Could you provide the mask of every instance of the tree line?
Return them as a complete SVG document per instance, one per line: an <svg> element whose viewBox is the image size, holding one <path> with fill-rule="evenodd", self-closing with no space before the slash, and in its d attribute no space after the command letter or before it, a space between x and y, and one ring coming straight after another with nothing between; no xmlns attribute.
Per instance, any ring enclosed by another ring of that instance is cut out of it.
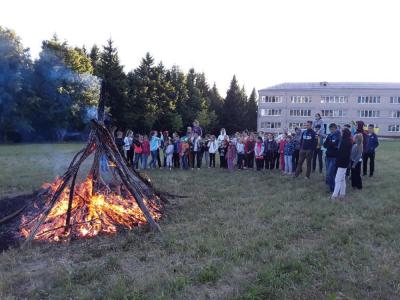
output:
<svg viewBox="0 0 400 300"><path fill-rule="evenodd" d="M257 96L254 88L249 97L240 85L234 75L225 97L221 96L215 83L210 86L204 73L197 72L192 68L186 74L177 65L167 69L162 62L158 62L148 53L143 57L138 67L126 73L120 61L117 49L111 39L100 48L94 44L88 51L85 47L72 47L65 41L60 41L55 34L51 39L43 41L38 59L32 60L28 49L23 47L21 40L14 31L0 26L0 138L2 142L23 140L34 141L62 140L86 131L89 125L88 121L95 116L99 96L100 82L103 81L105 89L105 103L113 125L123 129L130 129L140 133L146 133L153 129L176 131L180 131L197 119L207 132L216 132L220 127L224 127L230 132L246 129L255 131L257 115Z"/></svg>

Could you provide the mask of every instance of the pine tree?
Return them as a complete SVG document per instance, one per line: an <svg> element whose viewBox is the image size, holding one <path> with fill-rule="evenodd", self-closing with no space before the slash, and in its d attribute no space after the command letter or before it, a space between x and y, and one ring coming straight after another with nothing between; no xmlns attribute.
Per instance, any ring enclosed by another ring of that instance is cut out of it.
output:
<svg viewBox="0 0 400 300"><path fill-rule="evenodd" d="M257 129L257 108L258 110L257 101L257 94L255 89L254 87L249 98L246 104L246 108L245 110L246 112L245 119L246 122L244 127L251 131L256 131Z"/></svg>
<svg viewBox="0 0 400 300"><path fill-rule="evenodd" d="M231 82L224 102L222 114L222 123L226 130L231 133L243 130L244 120L244 111L245 105L243 91L239 86L235 75L233 78Z"/></svg>
<svg viewBox="0 0 400 300"><path fill-rule="evenodd" d="M109 107L112 118L114 124L118 126L124 127L128 126L127 121L125 118L127 94L127 81L126 76L123 70L123 67L120 63L118 52L114 45L113 41L109 38L100 55L100 62L98 72L103 81L105 89L105 105Z"/></svg>
<svg viewBox="0 0 400 300"><path fill-rule="evenodd" d="M100 50L96 44L94 44L91 49L89 55L90 60L91 58L91 62L93 69L93 73L95 76L99 76L100 74L100 68L99 70L100 64Z"/></svg>

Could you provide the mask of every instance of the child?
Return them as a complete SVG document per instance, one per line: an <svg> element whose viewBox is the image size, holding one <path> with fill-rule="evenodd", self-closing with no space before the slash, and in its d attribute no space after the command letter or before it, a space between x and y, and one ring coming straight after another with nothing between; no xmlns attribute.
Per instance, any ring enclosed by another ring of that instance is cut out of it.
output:
<svg viewBox="0 0 400 300"><path fill-rule="evenodd" d="M237 143L236 145L237 157L237 161L238 169L241 170L243 169L244 161L245 151L245 147L244 143L243 138L239 138Z"/></svg>
<svg viewBox="0 0 400 300"><path fill-rule="evenodd" d="M147 169L147 166L148 158L150 154L150 145L149 140L147 135L146 134L143 138L142 149L142 159L141 163L142 165L142 169Z"/></svg>
<svg viewBox="0 0 400 300"><path fill-rule="evenodd" d="M252 169L254 168L254 149L255 145L254 136L251 134L248 138L245 144L245 150L246 162L247 168Z"/></svg>
<svg viewBox="0 0 400 300"><path fill-rule="evenodd" d="M284 164L285 168L284 173L288 175L292 175L293 171L293 163L292 159L295 148L295 144L291 135L288 135L286 139L286 142L284 146Z"/></svg>
<svg viewBox="0 0 400 300"><path fill-rule="evenodd" d="M167 168L169 168L169 170L172 170L173 163L172 160L174 152L174 145L171 138L168 138L168 140L165 144L166 163Z"/></svg>
<svg viewBox="0 0 400 300"><path fill-rule="evenodd" d="M218 144L214 135L212 135L210 141L208 142L209 156L209 166L207 167L211 168L211 167L215 168L215 157L216 153L218 150Z"/></svg>
<svg viewBox="0 0 400 300"><path fill-rule="evenodd" d="M228 148L229 143L228 140L228 136L226 135L220 145L218 149L220 156L220 168L227 168L227 163L226 156Z"/></svg>
<svg viewBox="0 0 400 300"><path fill-rule="evenodd" d="M150 146L150 150L152 159L150 163L150 167L154 169L156 168L157 161L159 161L159 151L161 140L157 135L157 131L152 131L151 135ZM159 163L159 167L161 167L160 161Z"/></svg>
<svg viewBox="0 0 400 300"><path fill-rule="evenodd" d="M379 145L378 137L374 132L374 126L375 125L371 124L368 127L368 132L366 146L364 150L363 157L363 176L367 176L368 158L370 161L370 165L369 176L372 177L374 172L375 152L376 149Z"/></svg>
<svg viewBox="0 0 400 300"><path fill-rule="evenodd" d="M125 138L124 139L124 144L123 148L125 152L125 156L127 159L129 165L133 167L133 159L134 155L132 147L133 139L133 132L130 130L128 130Z"/></svg>
<svg viewBox="0 0 400 300"><path fill-rule="evenodd" d="M173 136L174 153L173 154L173 162L174 168L180 168L180 160L179 149L180 139L178 135L174 133Z"/></svg>
<svg viewBox="0 0 400 300"><path fill-rule="evenodd" d="M205 159L205 163L208 168L209 166L209 148L208 143L209 145L210 136L207 134L204 141L203 140L202 147L202 151Z"/></svg>
<svg viewBox="0 0 400 300"><path fill-rule="evenodd" d="M234 142L232 141L230 141L228 146L227 157L227 161L228 169L232 171L234 167L234 160L236 157L236 146Z"/></svg>
<svg viewBox="0 0 400 300"><path fill-rule="evenodd" d="M138 135L137 135L132 145L135 156L134 157L134 166L132 166L136 169L139 169L139 161L143 160L142 159L142 154L143 148L142 150L143 137Z"/></svg>
<svg viewBox="0 0 400 300"><path fill-rule="evenodd" d="M264 159L264 144L261 136L259 136L255 145L254 151L256 160L256 165L257 171L259 171L263 169Z"/></svg>
<svg viewBox="0 0 400 300"><path fill-rule="evenodd" d="M351 166L352 164L351 173L351 178L352 186L353 188L362 189L361 168L363 149L363 136L361 133L357 133L354 138L355 142L353 146L352 145L351 158Z"/></svg>
<svg viewBox="0 0 400 300"><path fill-rule="evenodd" d="M186 170L189 168L189 154L190 150L189 149L190 147L188 142L186 138L183 138L180 144L180 151L179 151L182 163L182 167L185 171Z"/></svg>
<svg viewBox="0 0 400 300"><path fill-rule="evenodd" d="M268 169L274 169L275 163L275 155L277 147L277 144L272 133L269 133L267 138L264 143L264 147L265 151L264 155L265 157L265 168Z"/></svg>

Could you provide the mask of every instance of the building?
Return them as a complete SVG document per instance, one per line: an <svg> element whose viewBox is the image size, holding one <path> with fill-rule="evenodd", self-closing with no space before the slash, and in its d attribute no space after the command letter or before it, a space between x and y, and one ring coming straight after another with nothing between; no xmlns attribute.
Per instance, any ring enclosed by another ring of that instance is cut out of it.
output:
<svg viewBox="0 0 400 300"><path fill-rule="evenodd" d="M400 83L357 83L319 82L317 83L283 83L267 88L259 90L257 127L259 131L276 132L286 129L292 130L296 127L301 127L309 120L313 120L316 113L320 113L327 127L332 122L341 125L348 124L352 121L362 120L367 124L373 124L379 128L379 135L386 136L400 136Z"/></svg>

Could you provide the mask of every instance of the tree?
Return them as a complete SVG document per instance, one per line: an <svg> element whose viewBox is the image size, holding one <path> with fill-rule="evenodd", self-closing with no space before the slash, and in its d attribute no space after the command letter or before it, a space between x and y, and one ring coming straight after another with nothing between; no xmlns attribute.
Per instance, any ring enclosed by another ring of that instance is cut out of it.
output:
<svg viewBox="0 0 400 300"><path fill-rule="evenodd" d="M248 100L246 104L245 115L245 126L248 130L253 131L257 130L257 111L258 107L257 104L257 94L255 88L253 88L253 89Z"/></svg>
<svg viewBox="0 0 400 300"><path fill-rule="evenodd" d="M99 76L100 74L100 50L97 45L93 45L90 51L89 56L93 69L93 73L95 76Z"/></svg>
<svg viewBox="0 0 400 300"><path fill-rule="evenodd" d="M123 70L123 67L120 63L117 49L114 46L114 42L110 39L109 39L100 54L100 59L99 63L98 74L104 82L105 94L105 105L109 107L114 125L122 127L127 127L128 125L127 119L125 118L127 98L127 80L126 75Z"/></svg>
<svg viewBox="0 0 400 300"><path fill-rule="evenodd" d="M32 64L30 59L28 50L24 49L20 39L14 31L4 28L0 26L0 140L7 141L10 135L14 133L20 133L20 131L31 131L31 123L23 116L26 111L29 91L30 88L27 82L31 72L31 68Z"/></svg>
<svg viewBox="0 0 400 300"><path fill-rule="evenodd" d="M240 88L237 81L236 76L234 76L231 82L224 102L222 114L222 123L228 132L234 132L243 130L244 120L244 110L246 102L244 96L244 90Z"/></svg>

